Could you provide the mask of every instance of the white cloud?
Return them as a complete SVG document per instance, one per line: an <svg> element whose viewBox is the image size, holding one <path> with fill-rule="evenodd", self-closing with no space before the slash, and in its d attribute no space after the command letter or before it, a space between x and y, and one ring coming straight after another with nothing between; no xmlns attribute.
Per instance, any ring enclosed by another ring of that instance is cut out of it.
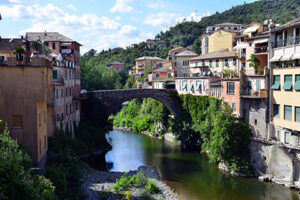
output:
<svg viewBox="0 0 300 200"><path fill-rule="evenodd" d="M78 9L74 6L74 5L70 3L70 4L67 5L67 9L68 8L75 11L76 10Z"/></svg>
<svg viewBox="0 0 300 200"><path fill-rule="evenodd" d="M116 1L115 5L109 10L113 13L119 12L122 13L126 13L134 11L134 9L131 5L130 7L130 3L131 3L135 0L116 0Z"/></svg>
<svg viewBox="0 0 300 200"><path fill-rule="evenodd" d="M153 9L164 8L165 6L165 4L161 1L157 1L159 2L152 2L147 5L147 7Z"/></svg>
<svg viewBox="0 0 300 200"><path fill-rule="evenodd" d="M202 18L207 16L211 15L209 11L199 16L196 12L192 12L189 16L185 17L178 17L176 21L178 22L187 21L194 21L198 22L201 21Z"/></svg>
<svg viewBox="0 0 300 200"><path fill-rule="evenodd" d="M9 0L10 3L22 3L21 0Z"/></svg>
<svg viewBox="0 0 300 200"><path fill-rule="evenodd" d="M144 24L150 25L156 27L163 27L170 26L175 24L177 19L181 16L175 13L168 13L164 11L157 14L152 15L148 15L144 21Z"/></svg>

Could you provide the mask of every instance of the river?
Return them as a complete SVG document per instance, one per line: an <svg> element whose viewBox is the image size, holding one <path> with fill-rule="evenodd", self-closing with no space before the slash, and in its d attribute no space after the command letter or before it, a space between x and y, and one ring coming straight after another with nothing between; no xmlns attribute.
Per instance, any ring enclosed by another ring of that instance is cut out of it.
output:
<svg viewBox="0 0 300 200"><path fill-rule="evenodd" d="M106 154L106 161L112 163L112 167L109 171L124 171L135 170L142 165L150 165L156 167L159 171L164 181L177 192L181 194L185 199L192 200L281 200L300 200L299 194L286 188L270 183L263 183L254 179L234 177L226 175L218 170L216 166L208 162L207 158L199 153L185 153L181 152L179 147L171 143L157 139L151 138L141 134L125 132L115 130L110 132L107 137L112 146L112 150Z"/></svg>

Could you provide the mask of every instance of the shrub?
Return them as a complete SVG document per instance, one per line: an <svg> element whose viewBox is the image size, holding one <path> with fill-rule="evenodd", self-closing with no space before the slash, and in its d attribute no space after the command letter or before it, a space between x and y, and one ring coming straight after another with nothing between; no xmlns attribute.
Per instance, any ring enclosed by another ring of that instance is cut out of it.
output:
<svg viewBox="0 0 300 200"><path fill-rule="evenodd" d="M145 187L147 191L151 194L155 194L160 192L159 188L158 187L153 181L149 180L147 186Z"/></svg>

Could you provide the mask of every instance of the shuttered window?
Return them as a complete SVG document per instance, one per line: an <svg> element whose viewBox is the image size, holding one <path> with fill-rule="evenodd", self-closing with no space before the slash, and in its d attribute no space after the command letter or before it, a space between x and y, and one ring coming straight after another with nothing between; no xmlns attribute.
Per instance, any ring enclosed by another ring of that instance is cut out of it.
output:
<svg viewBox="0 0 300 200"><path fill-rule="evenodd" d="M13 115L12 118L12 128L22 128L23 126L23 119L21 115Z"/></svg>
<svg viewBox="0 0 300 200"><path fill-rule="evenodd" d="M295 107L295 120L296 122L300 122L300 107Z"/></svg>
<svg viewBox="0 0 300 200"><path fill-rule="evenodd" d="M292 120L292 106L284 106L284 119L290 121Z"/></svg>
<svg viewBox="0 0 300 200"><path fill-rule="evenodd" d="M300 75L296 75L295 78L295 82L294 89L298 91L300 91Z"/></svg>
<svg viewBox="0 0 300 200"><path fill-rule="evenodd" d="M280 118L280 105L276 104L274 104L273 107L273 117L276 118Z"/></svg>
<svg viewBox="0 0 300 200"><path fill-rule="evenodd" d="M212 60L209 60L209 67L212 67Z"/></svg>
<svg viewBox="0 0 300 200"><path fill-rule="evenodd" d="M285 81L283 87L284 90L291 90L292 88L292 75L285 75L284 78L285 76Z"/></svg>
<svg viewBox="0 0 300 200"><path fill-rule="evenodd" d="M261 81L262 80L258 79L256 81L256 90L259 91L261 90Z"/></svg>
<svg viewBox="0 0 300 200"><path fill-rule="evenodd" d="M272 87L270 88L276 90L280 89L280 75L276 75L275 77L274 75L274 81Z"/></svg>
<svg viewBox="0 0 300 200"><path fill-rule="evenodd" d="M57 79L57 70L53 70L53 79Z"/></svg>
<svg viewBox="0 0 300 200"><path fill-rule="evenodd" d="M219 67L219 60L217 58L216 63L216 67Z"/></svg>

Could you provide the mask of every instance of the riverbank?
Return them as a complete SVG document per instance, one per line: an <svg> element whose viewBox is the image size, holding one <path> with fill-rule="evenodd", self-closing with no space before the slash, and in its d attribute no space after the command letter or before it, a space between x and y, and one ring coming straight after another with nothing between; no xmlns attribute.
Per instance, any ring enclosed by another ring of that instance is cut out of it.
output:
<svg viewBox="0 0 300 200"><path fill-rule="evenodd" d="M172 143L176 145L180 145L180 141L177 140L175 135L172 133L166 133L162 136L150 134L152 133L148 131L142 131L138 133L154 138L157 138L158 139L167 141ZM132 128L128 127L113 127L113 130L116 130L128 132L134 132L134 130Z"/></svg>
<svg viewBox="0 0 300 200"><path fill-rule="evenodd" d="M103 199L109 200L122 199L126 195L122 193L120 194L114 191L113 187L117 179L120 179L123 174L125 173L121 172L112 172L98 171L90 167L86 164L81 169L83 176L81 180L83 182L82 187L86 195L87 195L86 200L105 200ZM162 181L156 168L149 166L141 166L138 170L130 171L126 174L131 176L136 174L141 171L145 173L149 178L151 180L158 186L160 192L157 194L146 194L142 189L138 188L132 188L132 196L131 200L145 199L146 197L150 197L150 199L154 199L161 200L159 199L170 200L178 200L182 198L177 194L168 186Z"/></svg>

